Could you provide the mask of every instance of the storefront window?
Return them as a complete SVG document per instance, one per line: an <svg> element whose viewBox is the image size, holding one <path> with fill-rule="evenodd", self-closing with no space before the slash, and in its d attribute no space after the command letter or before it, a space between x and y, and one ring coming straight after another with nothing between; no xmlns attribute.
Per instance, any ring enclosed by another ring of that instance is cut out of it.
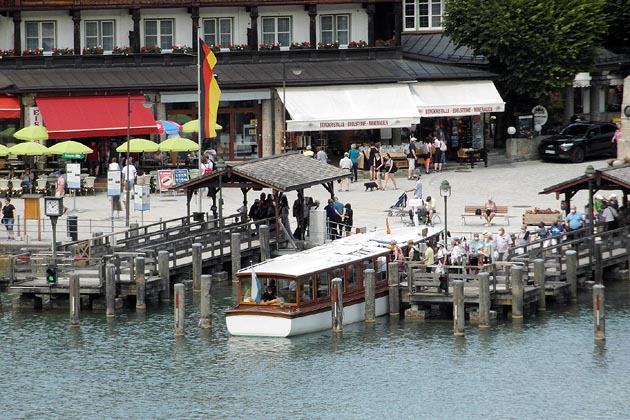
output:
<svg viewBox="0 0 630 420"><path fill-rule="evenodd" d="M217 117L217 123L223 126L221 130L217 131L217 135L218 139L216 146L218 157L225 160L229 160L231 155L230 152L230 137L231 127L230 120L231 122L230 114L223 114L219 113Z"/></svg>
<svg viewBox="0 0 630 420"><path fill-rule="evenodd" d="M258 148L258 121L255 113L234 113L235 132L234 153L234 158L239 159L249 159L259 157Z"/></svg>

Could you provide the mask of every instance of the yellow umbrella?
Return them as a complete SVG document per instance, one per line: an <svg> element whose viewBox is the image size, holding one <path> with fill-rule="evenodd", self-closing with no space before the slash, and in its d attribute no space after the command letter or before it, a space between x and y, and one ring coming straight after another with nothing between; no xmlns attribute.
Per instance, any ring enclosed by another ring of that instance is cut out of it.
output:
<svg viewBox="0 0 630 420"><path fill-rule="evenodd" d="M69 140L58 143L48 148L49 154L54 154L58 155L65 154L88 154L92 153L92 149L84 144L74 141Z"/></svg>
<svg viewBox="0 0 630 420"><path fill-rule="evenodd" d="M129 143L129 152L134 153L150 152L154 152L158 151L158 144L150 140L139 138L133 138L128 141ZM118 153L123 153L127 152L127 142L125 142L115 149Z"/></svg>
<svg viewBox="0 0 630 420"><path fill-rule="evenodd" d="M5 156L9 155L9 153L8 148L4 145L0 145L0 156Z"/></svg>
<svg viewBox="0 0 630 420"><path fill-rule="evenodd" d="M13 146L7 149L10 155L36 156L48 154L48 149L44 145L34 142L30 141L28 142L24 142Z"/></svg>
<svg viewBox="0 0 630 420"><path fill-rule="evenodd" d="M176 137L177 138L171 138L164 141L159 144L159 151L166 152L183 152L199 150L199 144L189 139Z"/></svg>
<svg viewBox="0 0 630 420"><path fill-rule="evenodd" d="M199 122L198 118L193 120L189 121L182 125L182 132L190 133L195 132L199 132ZM220 124L216 123L215 124L215 128L216 130L220 130L223 128Z"/></svg>
<svg viewBox="0 0 630 420"><path fill-rule="evenodd" d="M30 141L35 140L39 141L44 140L48 140L48 132L46 128L42 126L29 126L21 129L17 131L12 136L17 139L22 140Z"/></svg>

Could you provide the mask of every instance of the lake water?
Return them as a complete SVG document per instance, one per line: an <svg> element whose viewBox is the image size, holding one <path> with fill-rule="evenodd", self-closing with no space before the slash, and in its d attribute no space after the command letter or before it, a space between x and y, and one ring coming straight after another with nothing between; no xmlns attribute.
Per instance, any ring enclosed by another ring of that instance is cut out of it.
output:
<svg viewBox="0 0 630 420"><path fill-rule="evenodd" d="M109 323L103 314L82 313L81 328L70 329L67 312L44 312L0 310L0 419L421 419L630 419L630 296L628 282L618 282L606 287L607 342L601 345L594 344L590 293L582 292L578 304L548 304L548 312L526 318L522 323L500 320L488 332L466 324L466 337L459 339L452 336L452 321L411 322L381 316L373 327L361 323L346 327L341 337L326 331L290 339L229 337L222 312L231 304L231 285L215 287L212 331L201 331L196 327L198 319L198 298L187 294L186 337L174 338L172 307L150 308L145 315L122 313Z"/></svg>

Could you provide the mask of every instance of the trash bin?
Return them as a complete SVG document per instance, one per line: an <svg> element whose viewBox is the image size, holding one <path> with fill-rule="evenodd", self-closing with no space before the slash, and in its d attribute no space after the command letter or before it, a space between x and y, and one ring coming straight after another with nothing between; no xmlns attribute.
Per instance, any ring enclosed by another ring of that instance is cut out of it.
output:
<svg viewBox="0 0 630 420"><path fill-rule="evenodd" d="M71 216L67 216L67 236L71 238L72 241L78 241L78 216L70 215Z"/></svg>
<svg viewBox="0 0 630 420"><path fill-rule="evenodd" d="M196 222L204 222L205 220L205 213L203 212L193 212L193 221Z"/></svg>

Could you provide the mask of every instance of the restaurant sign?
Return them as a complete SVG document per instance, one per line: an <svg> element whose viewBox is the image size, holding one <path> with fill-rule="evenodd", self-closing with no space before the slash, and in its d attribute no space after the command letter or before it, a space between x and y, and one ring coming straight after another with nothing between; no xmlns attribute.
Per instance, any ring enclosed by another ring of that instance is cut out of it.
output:
<svg viewBox="0 0 630 420"><path fill-rule="evenodd" d="M388 118L384 119L380 118L368 119L338 120L301 121L292 120L287 122L287 131L322 131L345 130L357 130L372 129L409 127L410 125L418 123L418 118L413 118L403 117L401 118Z"/></svg>
<svg viewBox="0 0 630 420"><path fill-rule="evenodd" d="M73 154L65 153L61 155L63 159L83 159L85 155L81 154Z"/></svg>
<svg viewBox="0 0 630 420"><path fill-rule="evenodd" d="M424 117L456 116L473 115L477 115L482 113L503 112L505 107L504 104L497 104L493 105L477 105L455 106L442 106L418 107L418 112Z"/></svg>

